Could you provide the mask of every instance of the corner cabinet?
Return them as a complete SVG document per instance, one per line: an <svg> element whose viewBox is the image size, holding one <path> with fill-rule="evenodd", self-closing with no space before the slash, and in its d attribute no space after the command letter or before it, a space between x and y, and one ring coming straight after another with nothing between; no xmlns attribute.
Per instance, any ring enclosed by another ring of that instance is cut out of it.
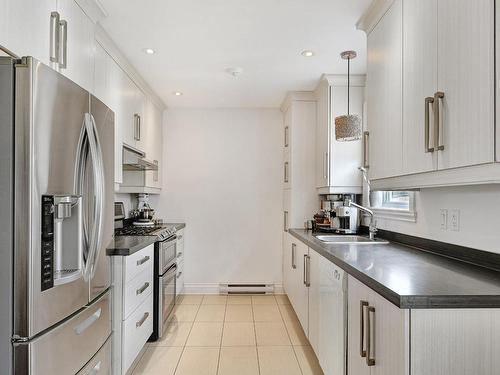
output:
<svg viewBox="0 0 500 375"><path fill-rule="evenodd" d="M335 140L335 117L347 114L347 75L324 75L315 91L317 103L316 138L316 159L315 163L316 177L316 186L318 194L362 193L362 176L358 168L362 166L362 140L343 142ZM365 75L351 75L350 102L350 113L359 115L363 119Z"/></svg>
<svg viewBox="0 0 500 375"><path fill-rule="evenodd" d="M369 173L374 190L409 189L425 187L490 183L500 183L500 166L495 157L495 128L495 0L376 0L357 25L368 33L367 102L367 115L369 135Z"/></svg>

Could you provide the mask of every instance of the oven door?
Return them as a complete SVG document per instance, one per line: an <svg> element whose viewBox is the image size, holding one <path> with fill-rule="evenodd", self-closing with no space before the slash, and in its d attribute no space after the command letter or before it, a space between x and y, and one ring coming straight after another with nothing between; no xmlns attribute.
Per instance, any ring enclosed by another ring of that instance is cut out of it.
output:
<svg viewBox="0 0 500 375"><path fill-rule="evenodd" d="M163 275L172 264L176 258L176 244L177 240L175 236L163 241L158 243L158 275Z"/></svg>
<svg viewBox="0 0 500 375"><path fill-rule="evenodd" d="M174 262L163 275L159 277L159 284L160 288L159 292L158 315L158 338L162 337L164 329L166 328L167 320L173 310L175 305L176 283L176 276L177 266Z"/></svg>

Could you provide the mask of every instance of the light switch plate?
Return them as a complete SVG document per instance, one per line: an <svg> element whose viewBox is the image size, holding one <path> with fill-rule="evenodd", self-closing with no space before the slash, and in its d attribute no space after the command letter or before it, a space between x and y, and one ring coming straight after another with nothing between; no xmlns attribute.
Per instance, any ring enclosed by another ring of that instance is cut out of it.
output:
<svg viewBox="0 0 500 375"><path fill-rule="evenodd" d="M448 210L446 209L441 209L440 212L440 229L443 230L447 230L448 214Z"/></svg>
<svg viewBox="0 0 500 375"><path fill-rule="evenodd" d="M458 209L453 209L450 211L449 220L449 226L452 231L460 231L460 210Z"/></svg>

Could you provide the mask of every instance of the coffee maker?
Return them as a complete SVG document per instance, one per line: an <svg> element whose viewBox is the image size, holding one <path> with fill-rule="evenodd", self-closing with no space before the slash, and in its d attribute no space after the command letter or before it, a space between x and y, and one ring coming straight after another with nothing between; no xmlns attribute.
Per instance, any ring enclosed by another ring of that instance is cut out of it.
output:
<svg viewBox="0 0 500 375"><path fill-rule="evenodd" d="M356 194L340 194L336 195L328 195L325 200L322 200L321 207L323 212L330 217L330 224L328 228L323 227L320 229L340 234L356 234L359 229L359 223L360 219L359 210L354 207L349 207L348 201L356 202L358 197Z"/></svg>

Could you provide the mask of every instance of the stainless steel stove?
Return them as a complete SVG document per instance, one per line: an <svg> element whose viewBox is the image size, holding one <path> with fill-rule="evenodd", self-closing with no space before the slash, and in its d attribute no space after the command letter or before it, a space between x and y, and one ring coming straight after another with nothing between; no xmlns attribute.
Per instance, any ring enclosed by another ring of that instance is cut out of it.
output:
<svg viewBox="0 0 500 375"><path fill-rule="evenodd" d="M115 236L153 236L157 237L160 242L176 235L176 228L162 224L156 224L152 226L147 227L130 225L115 229Z"/></svg>

